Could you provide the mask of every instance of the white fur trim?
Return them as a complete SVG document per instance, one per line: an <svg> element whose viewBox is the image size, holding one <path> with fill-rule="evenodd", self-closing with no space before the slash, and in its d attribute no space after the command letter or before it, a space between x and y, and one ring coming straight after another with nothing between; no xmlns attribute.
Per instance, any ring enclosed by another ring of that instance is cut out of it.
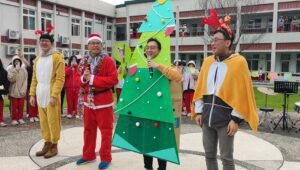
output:
<svg viewBox="0 0 300 170"><path fill-rule="evenodd" d="M99 40L102 44L102 39L100 37L94 36L92 37L87 40L87 45L90 41L95 40Z"/></svg>

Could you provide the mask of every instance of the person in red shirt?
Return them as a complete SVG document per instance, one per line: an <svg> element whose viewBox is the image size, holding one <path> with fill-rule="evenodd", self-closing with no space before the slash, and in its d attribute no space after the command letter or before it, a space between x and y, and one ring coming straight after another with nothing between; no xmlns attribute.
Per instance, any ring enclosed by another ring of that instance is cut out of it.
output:
<svg viewBox="0 0 300 170"><path fill-rule="evenodd" d="M80 74L77 78L81 85L81 92L84 93L84 137L83 156L75 163L78 165L84 164L88 162L96 159L95 149L96 143L97 128L99 128L101 132L101 145L99 153L100 159L99 169L107 169L112 159L111 155L113 124L114 119L113 114L113 109L114 101L112 89L118 82L118 75L115 63L109 56L102 51L102 40L99 34L91 34L88 38L87 42L88 46L89 54L81 59L79 66L79 70Z"/></svg>
<svg viewBox="0 0 300 170"><path fill-rule="evenodd" d="M69 59L68 65L65 70L65 84L67 103L67 107L68 105L67 112L67 118L69 118L69 119L76 115L78 110L77 105L78 107L78 97L79 93L80 83L76 81L76 76L79 76L78 65L78 61L76 56L71 56Z"/></svg>

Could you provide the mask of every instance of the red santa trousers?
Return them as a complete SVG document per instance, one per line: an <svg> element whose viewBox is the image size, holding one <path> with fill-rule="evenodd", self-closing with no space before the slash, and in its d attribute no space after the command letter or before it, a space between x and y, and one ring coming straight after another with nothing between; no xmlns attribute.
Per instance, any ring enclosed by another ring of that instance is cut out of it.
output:
<svg viewBox="0 0 300 170"><path fill-rule="evenodd" d="M29 92L28 90L27 101L27 112L29 115L29 117L38 117L38 108L36 96L35 97L35 104L33 107L30 103L30 99Z"/></svg>
<svg viewBox="0 0 300 170"><path fill-rule="evenodd" d="M112 140L113 126L114 117L113 116L113 108L111 107L103 108L94 110L87 107L84 107L84 138L83 155L83 159L86 160L93 160L96 158L95 149L96 145L97 133L98 128L100 129L101 135L101 146L99 152L100 157L100 161L109 162L111 162L112 159L111 154L111 149L112 145L111 144Z"/></svg>
<svg viewBox="0 0 300 170"><path fill-rule="evenodd" d="M78 106L78 100L79 88L66 88L66 92L67 104L68 108L67 109L67 114L71 114L72 115L74 111L76 115L78 110L77 108Z"/></svg>
<svg viewBox="0 0 300 170"><path fill-rule="evenodd" d="M24 107L24 103L25 97L21 98L17 98L11 97L11 108L12 116L12 120L18 120L23 118Z"/></svg>
<svg viewBox="0 0 300 170"><path fill-rule="evenodd" d="M194 91L184 91L183 96L184 94L184 104L186 108L186 112L189 113L191 113L191 104L193 99L194 93Z"/></svg>

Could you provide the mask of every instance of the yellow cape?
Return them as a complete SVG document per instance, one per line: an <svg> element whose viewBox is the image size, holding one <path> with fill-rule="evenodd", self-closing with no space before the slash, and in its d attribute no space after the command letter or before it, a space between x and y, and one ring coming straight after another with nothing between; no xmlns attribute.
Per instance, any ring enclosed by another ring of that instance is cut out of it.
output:
<svg viewBox="0 0 300 170"><path fill-rule="evenodd" d="M238 54L232 54L231 56L223 61L227 66L228 64L226 77L225 77L220 89L216 95L224 101L236 111L243 116L244 120L248 122L250 126L253 131L257 131L259 120L255 100L251 78L249 75L248 65L244 57ZM215 62L215 56L208 56L205 60L202 66L198 79L196 89L194 95L192 106L192 119L196 116L194 109L194 105L196 100L202 100L203 96L207 94L207 87L206 89L208 72L211 64Z"/></svg>

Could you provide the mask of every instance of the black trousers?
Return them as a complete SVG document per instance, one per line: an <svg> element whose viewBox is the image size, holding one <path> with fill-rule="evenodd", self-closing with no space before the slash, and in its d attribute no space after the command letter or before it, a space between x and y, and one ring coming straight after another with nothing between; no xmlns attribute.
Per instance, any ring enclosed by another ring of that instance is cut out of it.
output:
<svg viewBox="0 0 300 170"><path fill-rule="evenodd" d="M144 168L151 170L153 170L152 163L153 165L153 157L148 156L144 155L143 154L144 160ZM158 166L159 164L158 170L166 170L167 162L163 160L159 159L157 159L158 161Z"/></svg>

